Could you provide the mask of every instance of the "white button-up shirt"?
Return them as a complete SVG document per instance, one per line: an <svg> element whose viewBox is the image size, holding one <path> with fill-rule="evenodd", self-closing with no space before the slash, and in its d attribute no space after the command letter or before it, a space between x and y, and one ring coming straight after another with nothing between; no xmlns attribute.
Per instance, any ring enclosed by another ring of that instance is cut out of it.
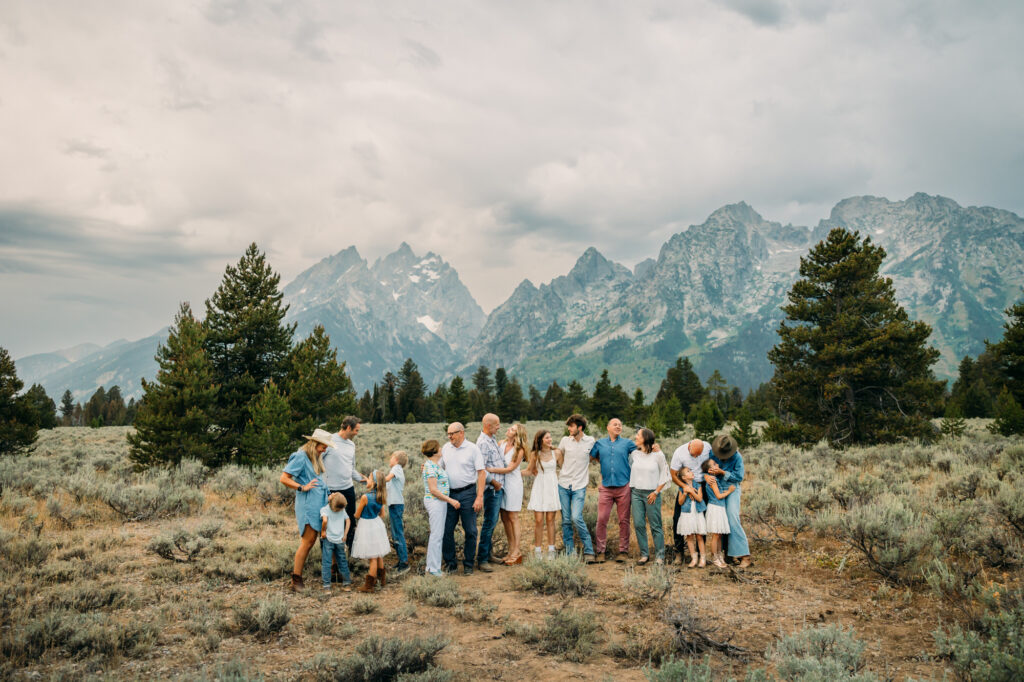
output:
<svg viewBox="0 0 1024 682"><path fill-rule="evenodd" d="M673 455L670 466L673 471L679 471L684 467L690 469L694 474L694 483L702 483L704 476L701 467L702 463L710 457L712 449L710 443L703 441L703 449L700 455L696 457L690 455L688 447L688 442L676 449Z"/></svg>
<svg viewBox="0 0 1024 682"><path fill-rule="evenodd" d="M466 438L458 449L449 442L442 447L442 461L449 476L450 486L452 490L476 484L478 471L485 470L484 458L479 448Z"/></svg>
<svg viewBox="0 0 1024 682"><path fill-rule="evenodd" d="M589 476L590 454L595 442L594 437L584 434L579 441L570 436L563 437L557 448L563 451L563 464L558 479L558 485L569 490L585 489L589 483Z"/></svg>
<svg viewBox="0 0 1024 682"><path fill-rule="evenodd" d="M363 476L356 471L354 466L355 456L355 446L353 441L345 439L336 433L331 436L333 446L324 451L323 460L325 471L323 475L323 481L329 490L346 490L352 487L354 483L363 482Z"/></svg>

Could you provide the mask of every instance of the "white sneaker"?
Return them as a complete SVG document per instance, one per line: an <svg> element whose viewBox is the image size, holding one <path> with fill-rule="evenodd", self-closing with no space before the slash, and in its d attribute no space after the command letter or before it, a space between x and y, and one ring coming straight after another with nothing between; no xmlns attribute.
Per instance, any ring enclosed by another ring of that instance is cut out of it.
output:
<svg viewBox="0 0 1024 682"><path fill-rule="evenodd" d="M534 552L535 558L539 560L543 559L543 552L541 548L539 547L535 547Z"/></svg>
<svg viewBox="0 0 1024 682"><path fill-rule="evenodd" d="M555 549L549 549L547 555L547 560L553 560L555 559L557 554Z"/></svg>

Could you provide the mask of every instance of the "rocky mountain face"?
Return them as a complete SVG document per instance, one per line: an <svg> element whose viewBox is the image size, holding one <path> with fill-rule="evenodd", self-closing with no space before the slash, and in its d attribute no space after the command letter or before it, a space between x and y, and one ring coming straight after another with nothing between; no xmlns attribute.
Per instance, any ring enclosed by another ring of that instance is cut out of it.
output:
<svg viewBox="0 0 1024 682"><path fill-rule="evenodd" d="M290 306L286 321L297 323L296 338L304 337L318 324L323 324L341 358L345 360L351 377L357 387L366 387L377 381L388 371L397 372L406 358L412 357L426 379L431 380L455 363L472 343L483 326L486 316L452 267L435 254L418 257L405 242L395 252L369 264L351 247L318 263L301 274L284 288L285 300Z"/></svg>
<svg viewBox="0 0 1024 682"><path fill-rule="evenodd" d="M935 372L942 377L955 377L958 360L965 354L975 355L984 348L984 339L997 340L1002 334L1003 310L1020 297L1024 273L1024 220L1011 213L990 208L965 208L948 199L919 194L899 203L867 196L844 200L814 229L768 222L743 202L716 210L705 222L670 237L654 261L645 260L631 273L589 248L568 276L537 288L525 281L489 318L474 349L459 368L466 371L478 364L505 367L529 384L577 379L590 388L605 367L615 381L655 391L666 367L679 353L689 356L702 377L717 369L732 383L748 389L772 376L766 353L774 344L786 294L798 276L799 260L836 225L858 230L888 251L882 272L893 279L898 298L912 318L927 321L933 328L932 343L943 353Z"/></svg>
<svg viewBox="0 0 1024 682"><path fill-rule="evenodd" d="M718 368L730 383L749 389L772 376L766 353L774 344L787 292L798 276L799 258L837 225L857 230L888 251L881 271L893 279L898 299L912 318L927 321L933 328L931 343L943 353L935 372L942 377L954 377L960 357L976 354L1002 334L1003 310L1021 297L1024 278L1024 220L1010 212L984 207L962 207L950 199L918 194L902 202L863 196L843 200L814 229L767 221L744 202L722 207L704 222L672 236L657 254L629 270L589 247L569 273L539 286L524 280L503 303L486 316L451 266L434 253L417 256L407 244L370 265L353 247L318 262L284 288L289 320L298 323L296 341L323 323L358 388L364 389L412 357L429 383L472 372L478 364L506 368L524 383L544 387L554 379L564 384L575 378L590 390L605 367L624 387L642 387L649 398L678 354L688 355L702 378ZM73 359L65 352L19 358L17 366L26 386L39 381L55 400L69 387L78 399L87 399L98 386L120 385L125 398L139 395L138 377L156 375L155 346L166 337L166 330L144 340L83 349L84 356Z"/></svg>

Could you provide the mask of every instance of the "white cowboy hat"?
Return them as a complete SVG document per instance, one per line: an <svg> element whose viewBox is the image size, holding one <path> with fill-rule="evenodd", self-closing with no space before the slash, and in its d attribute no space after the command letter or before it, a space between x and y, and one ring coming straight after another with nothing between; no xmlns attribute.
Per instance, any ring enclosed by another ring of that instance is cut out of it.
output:
<svg viewBox="0 0 1024 682"><path fill-rule="evenodd" d="M312 435L304 435L303 438L314 441L329 447L333 447L332 434L324 429L318 428L314 430Z"/></svg>

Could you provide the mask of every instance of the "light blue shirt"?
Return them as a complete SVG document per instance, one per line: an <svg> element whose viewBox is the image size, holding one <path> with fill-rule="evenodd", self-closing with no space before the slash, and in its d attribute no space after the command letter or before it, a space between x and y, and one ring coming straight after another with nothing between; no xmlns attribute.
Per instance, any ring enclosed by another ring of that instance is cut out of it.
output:
<svg viewBox="0 0 1024 682"><path fill-rule="evenodd" d="M602 478L602 484L606 487L620 487L629 485L630 481L631 468L629 456L637 447L634 441L620 436L613 441L608 436L597 441L591 450L590 456L599 460Z"/></svg>
<svg viewBox="0 0 1024 682"><path fill-rule="evenodd" d="M389 473L393 475L392 479L386 482L386 488L387 500L389 505L404 505L404 494L405 476L404 471L401 465L397 464L390 469Z"/></svg>
<svg viewBox="0 0 1024 682"><path fill-rule="evenodd" d="M346 541L345 528L345 522L350 518L344 508L338 511L333 511L328 504L320 509L320 516L327 519L326 532L326 539L331 542L337 544L342 544Z"/></svg>

